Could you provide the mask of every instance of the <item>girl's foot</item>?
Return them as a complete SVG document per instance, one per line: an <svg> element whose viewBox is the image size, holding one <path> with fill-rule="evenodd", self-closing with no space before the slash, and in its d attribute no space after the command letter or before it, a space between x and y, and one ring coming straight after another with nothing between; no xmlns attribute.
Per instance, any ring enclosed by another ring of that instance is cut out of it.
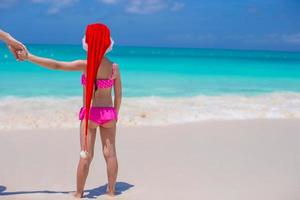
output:
<svg viewBox="0 0 300 200"><path fill-rule="evenodd" d="M115 188L113 187L107 187L106 191L106 195L110 197L114 197L115 195Z"/></svg>
<svg viewBox="0 0 300 200"><path fill-rule="evenodd" d="M71 192L72 196L79 199L79 198L83 198L83 192L79 193L81 192L72 192L72 194Z"/></svg>
<svg viewBox="0 0 300 200"><path fill-rule="evenodd" d="M115 195L115 191L107 191L107 193L106 194L110 197L114 197Z"/></svg>
<svg viewBox="0 0 300 200"><path fill-rule="evenodd" d="M120 199L116 197L118 196L111 196L106 193L106 195L102 195L98 197L97 196L97 200L115 200Z"/></svg>

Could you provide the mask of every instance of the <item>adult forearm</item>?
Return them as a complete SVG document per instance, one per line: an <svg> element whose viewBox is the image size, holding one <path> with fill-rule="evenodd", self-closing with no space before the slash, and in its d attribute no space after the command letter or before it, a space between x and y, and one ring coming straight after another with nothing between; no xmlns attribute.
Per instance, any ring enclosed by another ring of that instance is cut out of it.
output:
<svg viewBox="0 0 300 200"><path fill-rule="evenodd" d="M11 38L10 34L0 29L0 40L5 41L3 42L8 43L10 36Z"/></svg>

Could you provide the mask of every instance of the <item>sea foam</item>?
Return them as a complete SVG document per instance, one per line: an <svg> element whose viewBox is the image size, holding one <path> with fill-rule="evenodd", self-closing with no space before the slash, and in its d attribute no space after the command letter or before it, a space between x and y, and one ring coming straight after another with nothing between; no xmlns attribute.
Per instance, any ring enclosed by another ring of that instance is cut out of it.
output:
<svg viewBox="0 0 300 200"><path fill-rule="evenodd" d="M119 124L126 126L153 125L156 126L210 120L234 120L257 119L291 119L300 118L300 93L271 93L262 95L252 96L225 95L221 96L203 96L172 98L152 97L124 98L119 117ZM5 97L0 99L0 130L24 129L41 128L74 128L79 126L78 113L82 103L81 97L69 97L65 98L49 97L21 98L19 97Z"/></svg>

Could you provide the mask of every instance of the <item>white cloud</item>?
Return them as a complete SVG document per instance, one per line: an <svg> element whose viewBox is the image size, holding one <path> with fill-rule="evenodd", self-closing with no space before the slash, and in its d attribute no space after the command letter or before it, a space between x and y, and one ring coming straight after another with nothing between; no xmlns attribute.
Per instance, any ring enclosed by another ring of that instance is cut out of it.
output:
<svg viewBox="0 0 300 200"><path fill-rule="evenodd" d="M241 42L249 44L264 44L262 45L269 44L277 44L275 45L289 44L300 45L300 32L298 33L282 34L276 33L260 35L249 34L243 35L228 35L223 37L223 39L228 40L232 40Z"/></svg>
<svg viewBox="0 0 300 200"><path fill-rule="evenodd" d="M300 44L300 33L296 33L296 34L283 35L282 37L283 41L288 42L286 43L296 44Z"/></svg>
<svg viewBox="0 0 300 200"><path fill-rule="evenodd" d="M266 41L270 41L274 43L286 43L291 44L300 45L300 33L293 33L291 34L272 34L266 35L265 39Z"/></svg>
<svg viewBox="0 0 300 200"><path fill-rule="evenodd" d="M0 9L3 8L7 8L12 6L16 1L17 0L0 0Z"/></svg>
<svg viewBox="0 0 300 200"><path fill-rule="evenodd" d="M178 34L172 35L167 37L167 40L172 41L179 41L186 42L191 43L189 42L200 43L198 42L205 43L212 43L218 40L217 36L214 35L210 33L202 34L195 34L187 33L185 34Z"/></svg>
<svg viewBox="0 0 300 200"><path fill-rule="evenodd" d="M179 2L171 0L129 0L128 4L125 9L128 13L141 14L146 14L155 13L164 10L178 11L182 9L185 5L184 3Z"/></svg>
<svg viewBox="0 0 300 200"><path fill-rule="evenodd" d="M126 8L126 11L130 13L143 14L145 14L157 12L163 9L167 6L165 2L162 0L131 0Z"/></svg>
<svg viewBox="0 0 300 200"><path fill-rule="evenodd" d="M171 8L169 9L172 11L179 11L183 9L185 5L184 3L180 2L174 2Z"/></svg>
<svg viewBox="0 0 300 200"><path fill-rule="evenodd" d="M176 12L181 10L186 6L183 2L179 0L92 0L105 4L117 6L120 6L125 12L133 14L150 14L159 12L164 10ZM50 5L46 12L49 14L55 14L60 12L64 9L73 5L77 3L82 0L27 0L34 4L43 4ZM22 0L0 0L0 8L8 8L14 5Z"/></svg>
<svg viewBox="0 0 300 200"><path fill-rule="evenodd" d="M34 3L41 4L41 3L45 3L50 4L50 6L47 12L50 14L55 14L61 11L63 8L71 6L79 1L80 0L30 0Z"/></svg>
<svg viewBox="0 0 300 200"><path fill-rule="evenodd" d="M118 2L118 0L98 0L98 1L103 3L106 4L117 4Z"/></svg>

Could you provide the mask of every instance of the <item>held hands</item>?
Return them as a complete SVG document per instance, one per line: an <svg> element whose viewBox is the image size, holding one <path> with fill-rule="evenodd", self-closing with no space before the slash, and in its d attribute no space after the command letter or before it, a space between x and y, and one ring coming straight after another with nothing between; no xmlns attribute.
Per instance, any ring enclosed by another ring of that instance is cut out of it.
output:
<svg viewBox="0 0 300 200"><path fill-rule="evenodd" d="M9 35L6 40L7 45L9 49L14 56L17 60L22 60L22 59L18 57L18 53L16 52L21 51L27 51L26 47L20 42L8 34Z"/></svg>
<svg viewBox="0 0 300 200"><path fill-rule="evenodd" d="M1 39L6 43L8 48L14 56L18 61L23 60L18 57L18 51L27 51L26 47L20 42L13 37L8 33L5 32L0 29L0 39Z"/></svg>
<svg viewBox="0 0 300 200"><path fill-rule="evenodd" d="M17 50L16 53L19 60L23 61L28 59L29 54L27 50L27 49L23 50Z"/></svg>

